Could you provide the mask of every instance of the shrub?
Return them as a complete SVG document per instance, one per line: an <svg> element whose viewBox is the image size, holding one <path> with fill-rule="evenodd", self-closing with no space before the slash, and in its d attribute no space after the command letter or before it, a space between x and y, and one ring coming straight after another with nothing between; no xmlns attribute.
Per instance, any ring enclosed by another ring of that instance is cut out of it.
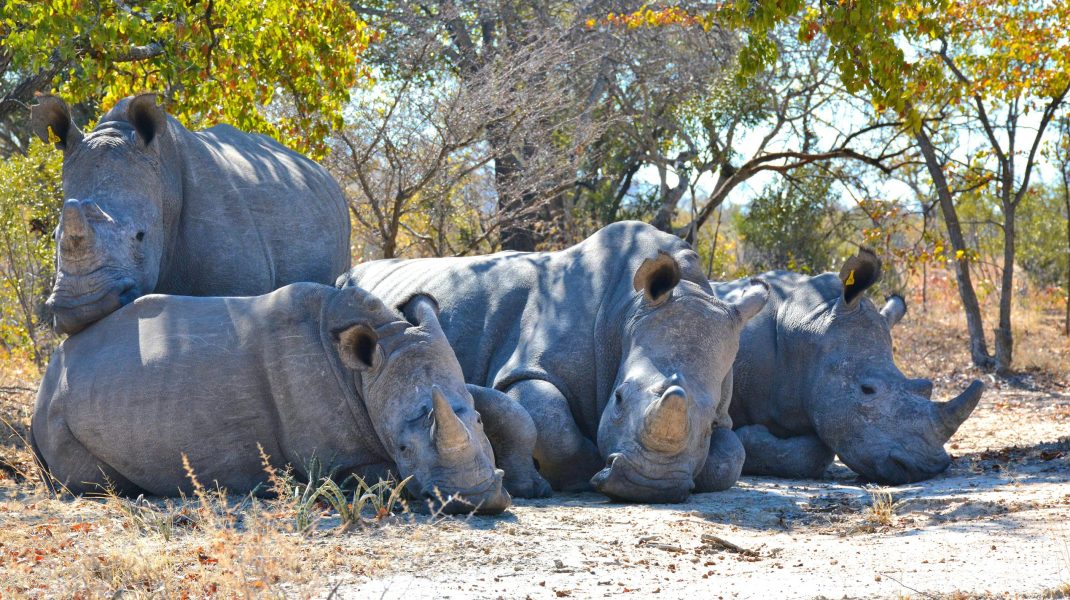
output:
<svg viewBox="0 0 1070 600"><path fill-rule="evenodd" d="M57 225L62 196L62 155L43 142L33 140L26 156L15 154L0 163L0 347L7 355L20 354L28 355L39 367L44 365L56 340L48 326L50 319L45 313L44 302L52 286L54 273L54 244L51 235Z"/></svg>

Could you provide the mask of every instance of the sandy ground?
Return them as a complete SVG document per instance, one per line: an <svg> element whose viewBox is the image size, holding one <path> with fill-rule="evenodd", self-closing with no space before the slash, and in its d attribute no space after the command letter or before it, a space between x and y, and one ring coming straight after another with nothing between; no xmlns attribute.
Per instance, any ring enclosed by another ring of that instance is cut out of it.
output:
<svg viewBox="0 0 1070 600"><path fill-rule="evenodd" d="M533 598L635 596L683 597L700 593L703 598L1061 597L1070 591L1070 394L1004 387L987 391L978 410L952 441L953 466L945 475L925 483L883 489L891 495L891 509L881 516L881 490L866 486L841 464L833 467L824 481L801 481L746 477L732 491L695 495L687 504L656 506L614 504L595 494L559 495L549 500L519 501L506 515L407 525L387 530L385 539L329 540L343 550L369 551L393 541L412 547L412 555L393 559L389 568L373 577L338 575L330 587L337 598Z"/></svg>

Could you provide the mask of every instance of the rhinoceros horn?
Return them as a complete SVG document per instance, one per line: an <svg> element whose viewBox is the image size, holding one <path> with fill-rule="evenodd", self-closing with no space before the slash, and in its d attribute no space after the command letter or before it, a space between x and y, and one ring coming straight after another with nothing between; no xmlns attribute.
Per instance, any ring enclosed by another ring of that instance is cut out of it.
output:
<svg viewBox="0 0 1070 600"><path fill-rule="evenodd" d="M468 444L469 438L467 429L453 410L449 402L438 386L432 386L433 419L432 434L436 449L441 454L452 454L463 448Z"/></svg>
<svg viewBox="0 0 1070 600"><path fill-rule="evenodd" d="M661 397L648 407L645 413L643 427L640 437L640 444L651 450L672 454L682 452L687 443L689 428L688 410L689 406L688 398L684 389L677 385L672 385L663 393Z"/></svg>
<svg viewBox="0 0 1070 600"><path fill-rule="evenodd" d="M63 228L61 236L61 249L69 255L84 253L90 247L93 234L93 229L82 210L79 200L67 200L64 205L62 213L62 220Z"/></svg>
<svg viewBox="0 0 1070 600"><path fill-rule="evenodd" d="M945 439L949 439L969 416L977 405L982 394L984 387L982 382L975 380L960 395L949 401L935 405L936 423L940 433Z"/></svg>

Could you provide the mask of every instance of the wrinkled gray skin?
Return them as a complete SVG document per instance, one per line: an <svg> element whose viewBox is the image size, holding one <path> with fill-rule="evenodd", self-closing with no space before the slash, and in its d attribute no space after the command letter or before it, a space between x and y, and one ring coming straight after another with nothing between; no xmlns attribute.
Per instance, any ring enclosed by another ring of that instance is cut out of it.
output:
<svg viewBox="0 0 1070 600"><path fill-rule="evenodd" d="M47 141L50 128L63 152L63 186L66 200L56 234L58 275L48 304L54 314L57 332L73 334L145 293L151 292L195 296L229 296L262 294L297 281L329 283L349 267L349 218L342 191L324 168L265 136L244 133L224 124L192 133L156 106L154 94L125 98L103 117L93 131L85 135L72 122L66 105L58 97L44 96L31 108L34 132Z"/></svg>
<svg viewBox="0 0 1070 600"><path fill-rule="evenodd" d="M31 430L33 447L56 480L74 493L94 492L109 484L122 494L175 495L192 491L181 461L184 453L201 483L211 486L215 482L233 492L247 492L266 482L258 444L278 469L291 464L301 478L313 456L342 478L352 473L371 478L389 473L415 477L406 489L433 502L456 494L468 501L451 500L442 508L447 512L470 511L498 513L511 504L489 444L459 366L438 323L434 301L421 295L405 305L405 318L360 288L339 289L312 283L298 283L260 297L204 298L152 295L142 297L65 342L54 353L38 394Z"/></svg>
<svg viewBox="0 0 1070 600"><path fill-rule="evenodd" d="M536 431L527 433L497 419L487 419L487 428L509 491L516 497L548 493L539 472L558 490L597 489L615 499L646 502L680 502L692 492L729 488L739 476L744 454L727 415L731 386L730 370L743 324L765 304L767 290L757 283L733 303L715 300L694 252L684 241L638 222L622 222L608 226L566 251L538 253L505 252L481 257L375 261L356 266L338 285L362 285L393 305L417 293L431 293L442 305L442 326L459 359L467 381L497 390L502 398L515 400L534 419ZM488 415L477 396L477 410Z"/></svg>
<svg viewBox="0 0 1070 600"><path fill-rule="evenodd" d="M771 299L765 308L745 327L734 369L734 388L731 409L732 420L747 452L743 473L794 478L819 478L836 456L865 479L884 484L902 484L931 478L948 468L950 461L943 445L976 406L984 387L976 380L961 395L946 403L931 402L932 383L925 379L909 379L895 366L890 330L904 315L907 307L900 296L891 296L880 310L861 293L879 278L879 261L865 250L846 264L840 278L832 272L813 277L782 271L768 272L760 277L771 286ZM726 300L736 296L745 282L714 283L714 293Z"/></svg>

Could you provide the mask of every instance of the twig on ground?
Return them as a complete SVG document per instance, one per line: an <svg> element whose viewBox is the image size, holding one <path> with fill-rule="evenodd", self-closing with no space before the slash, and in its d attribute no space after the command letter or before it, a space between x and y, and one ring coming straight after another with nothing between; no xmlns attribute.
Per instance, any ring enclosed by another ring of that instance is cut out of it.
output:
<svg viewBox="0 0 1070 600"><path fill-rule="evenodd" d="M36 388L31 387L27 386L17 385L10 386L0 386L0 394L12 394L24 392L37 392Z"/></svg>
<svg viewBox="0 0 1070 600"><path fill-rule="evenodd" d="M903 583L899 580L885 573L880 574L901 586L913 592L921 595L928 598L936 598L936 596L911 587Z"/></svg>
<svg viewBox="0 0 1070 600"><path fill-rule="evenodd" d="M755 557L759 556L758 552L740 546L713 534L702 534L701 541L705 544L720 547L729 551Z"/></svg>

